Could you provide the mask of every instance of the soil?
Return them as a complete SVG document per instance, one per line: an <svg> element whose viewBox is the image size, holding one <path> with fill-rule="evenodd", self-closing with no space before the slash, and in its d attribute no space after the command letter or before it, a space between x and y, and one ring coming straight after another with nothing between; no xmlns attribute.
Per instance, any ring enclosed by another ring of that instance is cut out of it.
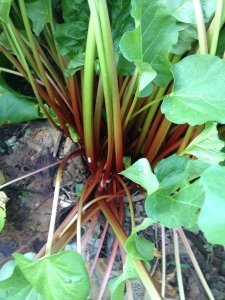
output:
<svg viewBox="0 0 225 300"><path fill-rule="evenodd" d="M46 241L51 211L54 188L55 167L25 179L17 182L4 189L5 192L10 199L7 204L7 219L5 227L0 236L0 265L11 258L11 254L15 252L25 253L30 252L37 253ZM5 181L11 180L47 165L72 152L76 147L69 139L61 138L59 143L60 134L46 121L37 121L19 125L8 125L0 127L0 171ZM186 232L189 241L201 268L216 299L220 300L225 299L225 252L223 247L208 245L201 234ZM64 172L60 196L60 205L58 213L58 224L66 217L67 212L77 200L76 188L85 181L87 171L82 158L76 158L69 161ZM203 290L184 247L180 244L180 250L183 279L185 288L186 300L201 300L208 299ZM166 234L167 284L166 289L167 299L179 299L178 293L171 231L167 229ZM107 262L111 252L111 247L114 242L113 232L109 230L92 281L92 299L95 299L96 291L101 281L107 267ZM160 255L161 241L160 228L156 225L144 231L144 236L154 242L158 251L158 255L152 263L154 281L160 286L161 280L161 272ZM87 264L91 266L100 238L102 229L105 221L101 215L92 236L86 247L85 254ZM139 224L144 218L144 198L141 194L133 197L136 214L136 223ZM133 285L134 299L148 299L141 284L136 280ZM122 266L119 255L114 265L113 276L121 274ZM129 213L124 221L125 228L128 234L130 230L130 220ZM76 247L75 241L68 247ZM103 299L109 299L108 291ZM88 231L88 223L83 231Z"/></svg>

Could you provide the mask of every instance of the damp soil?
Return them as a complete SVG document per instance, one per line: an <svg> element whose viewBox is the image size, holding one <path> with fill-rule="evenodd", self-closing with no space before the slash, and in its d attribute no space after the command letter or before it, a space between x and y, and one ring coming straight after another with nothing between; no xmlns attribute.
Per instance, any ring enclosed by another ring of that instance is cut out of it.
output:
<svg viewBox="0 0 225 300"><path fill-rule="evenodd" d="M11 258L12 253L17 252L23 253L32 252L37 253L46 242L51 211L56 168L52 168L17 182L4 189L9 199L7 206L7 216L5 228L0 235L0 266ZM16 178L50 164L74 151L78 146L74 145L68 138L62 137L46 120L30 122L18 125L6 125L0 127L0 167L1 181L8 181ZM209 245L201 234L195 234L191 232L186 232L187 237L205 277L216 299L220 300L225 299L225 252L223 247ZM71 208L78 199L77 191L85 180L87 172L83 158L79 157L69 161L64 171L60 195L60 203L57 220L58 224L64 219ZM180 252L186 299L191 300L203 300L207 298L185 249L181 243ZM166 293L167 299L179 299L177 285L174 255L171 230L166 230L166 252L167 276ZM107 267L107 263L110 256L114 238L113 231L109 230L106 237L96 269L92 277L92 299L95 299L96 292ZM160 227L156 225L147 229L142 235L154 242L158 251L158 255L151 264L155 283L159 288L162 280L160 255L161 247L161 240ZM92 236L86 247L85 255L88 266L92 264L105 222L104 217L100 215ZM140 195L132 197L136 216L136 224L141 223L145 216L144 207L144 197ZM134 299L149 299L145 293L143 286L136 280L133 285ZM119 275L122 269L122 265L118 254L113 270L113 275ZM130 229L130 220L128 208L124 224L124 228L129 235ZM107 291L103 299L110 299ZM76 247L75 240L69 247ZM89 223L84 228L85 233L88 229Z"/></svg>

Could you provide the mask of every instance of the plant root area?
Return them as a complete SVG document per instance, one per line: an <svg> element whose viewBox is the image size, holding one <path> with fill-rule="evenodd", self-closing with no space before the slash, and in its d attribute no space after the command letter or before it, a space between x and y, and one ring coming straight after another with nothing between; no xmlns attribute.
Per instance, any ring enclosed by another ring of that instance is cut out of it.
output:
<svg viewBox="0 0 225 300"><path fill-rule="evenodd" d="M3 188L9 199L7 203L7 215L6 224L0 235L0 266L11 258L12 253L17 252L23 253L32 252L37 253L42 247L46 243L53 199L55 174L57 167L53 167ZM46 121L35 121L19 125L5 125L0 127L0 185L14 179L46 166L66 156L76 150L76 146L70 140L63 137ZM220 300L225 299L225 252L223 247L208 245L201 234L195 234L191 232L186 232L189 242L208 283L216 299ZM87 175L87 172L83 158L79 157L68 160L64 171L60 193L60 204L58 209L57 226L61 223L73 206L78 200L80 191ZM180 253L182 272L186 298L190 300L203 300L208 299L203 289L184 247L180 243ZM92 285L91 298L95 300L110 257L115 238L112 230L109 228L94 272L91 278ZM173 245L172 232L167 228L166 233L166 297L170 299L179 299ZM142 235L156 244L156 256L151 263L151 269L154 280L159 289L162 281L161 266L161 230L159 225L155 225L145 230ZM96 224L91 237L86 244L84 252L87 267L91 267L94 259L105 223L104 218L101 214ZM140 224L146 216L144 210L144 194L133 195L133 200L136 219L136 224ZM132 284L134 300L146 300L150 298L145 294L143 286L136 280ZM122 265L119 253L116 258L111 276L121 275ZM127 210L124 226L126 233L130 234L130 220L128 204L124 198ZM76 250L76 240L74 239L68 247ZM86 223L83 229L83 237L88 230L90 223ZM107 289L103 299L111 299Z"/></svg>

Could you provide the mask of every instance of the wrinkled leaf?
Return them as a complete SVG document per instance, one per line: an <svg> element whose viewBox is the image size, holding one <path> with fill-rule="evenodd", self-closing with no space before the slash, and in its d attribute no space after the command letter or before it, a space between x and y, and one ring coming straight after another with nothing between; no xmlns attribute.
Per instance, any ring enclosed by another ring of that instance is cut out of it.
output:
<svg viewBox="0 0 225 300"><path fill-rule="evenodd" d="M12 0L0 0L0 20L5 23L7 23L9 19L9 15L11 6Z"/></svg>
<svg viewBox="0 0 225 300"><path fill-rule="evenodd" d="M1 106L0 113L0 125L4 124L15 123L19 123L44 117L42 113L40 112L39 105L35 102L33 98L25 96L16 92L9 87L4 80L0 74L0 108Z"/></svg>
<svg viewBox="0 0 225 300"><path fill-rule="evenodd" d="M26 2L26 5L27 13L32 22L33 26L33 30L36 35L39 36L45 25L45 24L50 23L51 23L52 18L52 14L51 9L52 11L51 4L51 0L30 0Z"/></svg>
<svg viewBox="0 0 225 300"><path fill-rule="evenodd" d="M175 228L183 226L187 227L191 227L196 224L198 216L199 210L201 208L204 198L204 191L202 185L197 181L192 184L186 186L182 188L177 192L172 195L169 195L159 189L159 190L152 194L148 196L145 203L145 207L147 215L153 219L159 222L165 226L171 228Z"/></svg>
<svg viewBox="0 0 225 300"><path fill-rule="evenodd" d="M150 165L147 159L145 158L141 158L143 159L140 159L136 162L130 167L120 173L121 174L131 180L140 185L145 189L146 189L148 194L150 194L154 192L154 191L158 189L159 185L158 181L156 177L152 172Z"/></svg>
<svg viewBox="0 0 225 300"><path fill-rule="evenodd" d="M127 60L136 63L138 62L150 64L153 69L157 72L156 82L163 86L164 86L170 81L171 77L170 68L171 64L168 57L172 45L176 43L178 36L175 19L169 15L166 8L163 4L161 0L152 1L144 0L133 0L131 14L135 21L135 29L132 31L125 32L121 40L120 45L121 52Z"/></svg>
<svg viewBox="0 0 225 300"><path fill-rule="evenodd" d="M195 15L193 4L193 0L164 0L164 2L167 8L171 15L175 17L178 20L182 22L187 23L196 24L196 20ZM215 0L201 0L201 4L203 12L205 22L209 21L209 20L213 13L215 9Z"/></svg>
<svg viewBox="0 0 225 300"><path fill-rule="evenodd" d="M88 2L83 0L76 0L71 2L70 0L62 0L62 8L63 16L65 23L57 24L54 34L57 46L61 55L68 56L70 60L73 59L72 65L76 64L75 63L76 57L78 58L78 62L80 61L80 57L76 55L86 52L85 51L86 41L88 28L89 18L89 11Z"/></svg>
<svg viewBox="0 0 225 300"><path fill-rule="evenodd" d="M215 165L208 168L202 175L200 180L204 187L205 195L205 200L199 216L198 224L200 228L203 232L205 236L210 243L217 244L225 245L225 236L224 232L225 224L225 192L224 185L225 171L225 167Z"/></svg>
<svg viewBox="0 0 225 300"><path fill-rule="evenodd" d="M25 277L31 284L46 300L69 299L83 300L87 298L89 293L90 284L87 272L82 257L77 253L73 251L67 250L48 257L45 257L39 260L30 260L17 253L13 255Z"/></svg>
<svg viewBox="0 0 225 300"><path fill-rule="evenodd" d="M192 55L183 59L183 60L172 67L172 71L175 82L171 94L165 97L161 107L162 112L163 112L168 120L177 124L182 124L187 123L191 125L199 125L209 121L213 121L224 124L225 120L225 61L217 57L210 55Z"/></svg>
<svg viewBox="0 0 225 300"><path fill-rule="evenodd" d="M61 55L66 56L67 56L71 59L74 59L78 54L79 53L84 53L86 42L87 32L87 28L88 24L81 20L79 22L79 20L75 22L74 22L59 24L57 24L56 29L54 35L57 45Z"/></svg>
<svg viewBox="0 0 225 300"><path fill-rule="evenodd" d="M187 154L189 154L193 155L198 158L211 164L217 164L225 159L225 153L221 152L221 150L224 146L224 142L219 139L218 135L217 124L215 123L209 123L205 125L205 129L191 142L183 152Z"/></svg>

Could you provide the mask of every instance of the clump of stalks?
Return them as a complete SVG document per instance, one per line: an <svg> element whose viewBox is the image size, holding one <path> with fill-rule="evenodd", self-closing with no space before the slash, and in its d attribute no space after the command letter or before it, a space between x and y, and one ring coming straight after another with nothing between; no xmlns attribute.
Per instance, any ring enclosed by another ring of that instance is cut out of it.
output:
<svg viewBox="0 0 225 300"><path fill-rule="evenodd" d="M66 59L61 56L56 46L54 36L55 24L52 16L52 22L45 26L40 40L33 34L27 13L24 0L18 0L18 5L13 1L12 12L16 17L16 21L11 17L7 23L2 23L5 34L12 50L13 54L0 42L0 50L14 66L16 70L10 70L12 74L24 77L30 84L41 108L50 122L65 135L74 138L73 133L77 133L81 148L71 155L85 155L90 174L85 183L79 200L59 227L54 231L58 197L63 169L66 162L71 156L61 161L56 178L56 183L48 242L37 255L37 259L46 254L54 253L65 247L76 234L77 240L77 251L81 253L97 222L102 211L106 219L99 245L90 274L92 274L97 262L109 225L115 233L115 240L105 275L102 281L99 298L103 295L118 249L123 261L125 256L125 244L127 237L123 228L123 223L125 212L123 198L127 197L129 203L132 223L135 218L132 206L132 198L131 194L136 185L125 181L119 173L124 169L123 161L126 156L133 162L142 157L146 157L153 167L160 160L171 154L182 151L191 140L201 131L200 127L193 128L186 125L176 125L168 121L160 111L161 100L171 91L172 81L166 88L161 88L155 82L152 94L142 99L138 99L139 74L136 67L132 76L118 76L109 18L106 1L88 1L91 14L90 18L87 38L84 68L77 72L71 77L65 77L64 72L67 65ZM178 236L179 234L191 258L209 297L213 298L195 259L182 229L174 230L175 254L179 287L181 299L184 299L183 287L179 259ZM198 31L199 35L200 53L207 53L207 45L211 44L213 33L213 24L209 27L208 44L207 42L201 8L198 1L194 1ZM139 276L153 300L162 299L149 273L141 261L132 259L133 263ZM162 226L162 287L161 296L165 296L166 273L165 230ZM90 220L90 228L82 241L81 232L81 227ZM182 58L172 54L170 58L173 65ZM18 30L19 25L25 28L26 36ZM97 58L99 63L99 72L95 72L95 64ZM50 107L54 111L54 115L50 112ZM9 69L1 70L10 73Z"/></svg>

